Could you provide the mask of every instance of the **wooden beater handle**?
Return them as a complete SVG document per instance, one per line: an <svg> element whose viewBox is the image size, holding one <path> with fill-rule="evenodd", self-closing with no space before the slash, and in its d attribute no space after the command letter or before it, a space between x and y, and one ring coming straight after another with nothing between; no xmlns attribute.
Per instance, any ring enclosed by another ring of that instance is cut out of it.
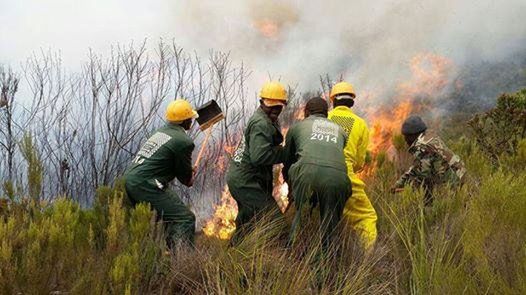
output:
<svg viewBox="0 0 526 295"><path fill-rule="evenodd" d="M212 127L211 127L206 130L205 138L201 144L201 145L196 161L194 165L194 168L196 171L198 167L204 151L208 141L211 135L211 131Z"/></svg>

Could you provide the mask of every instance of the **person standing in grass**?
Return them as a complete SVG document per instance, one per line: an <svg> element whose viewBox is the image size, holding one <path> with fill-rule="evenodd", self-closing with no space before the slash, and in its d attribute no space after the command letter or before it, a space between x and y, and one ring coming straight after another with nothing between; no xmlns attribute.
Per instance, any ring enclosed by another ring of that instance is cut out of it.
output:
<svg viewBox="0 0 526 295"><path fill-rule="evenodd" d="M409 148L408 150L414 157L413 165L400 177L391 190L393 192L399 192L403 190L404 186L409 184L415 187L423 187L425 194L425 199L424 201L426 206L432 205L432 191L435 186L442 184L448 183L454 186L461 184L465 175L466 171L465 167L459 156L452 152L439 137L426 134L427 127L423 120L418 116L410 116L404 122L402 126L402 134Z"/></svg>
<svg viewBox="0 0 526 295"><path fill-rule="evenodd" d="M282 145L283 139L278 122L278 117L287 103L287 94L284 86L278 82L269 82L264 84L260 92L260 105L249 121L245 130L244 135L231 160L227 174L227 183L231 194L238 206L238 214L235 221L236 225L236 231L231 240L232 245L237 244L240 240L250 229L254 217L269 210L278 208L272 194L273 190L273 165L282 163L284 154Z"/></svg>
<svg viewBox="0 0 526 295"><path fill-rule="evenodd" d="M177 99L169 104L166 111L167 124L155 131L141 148L124 175L127 195L133 204L144 202L149 203L163 221L166 230L168 247L172 247L179 239L193 247L195 231L195 216L186 206L175 192L169 189L169 184L175 177L184 185L189 187L193 186L194 171L192 165L192 153L195 146L192 139L185 132L190 129L193 119L197 117L197 113L187 101L182 99Z"/></svg>
<svg viewBox="0 0 526 295"><path fill-rule="evenodd" d="M347 136L342 128L335 123L327 119L328 111L328 106L325 100L318 96L309 100L304 108L305 119L293 125L287 133L285 150L286 158L284 163L283 174L285 179L291 188L296 210L290 234L290 243L294 243L301 224L302 210L307 204L319 204L322 237L323 245L325 249L329 246L332 234L336 231L342 215L345 203L351 194L351 183L347 175L347 168L343 151L347 141Z"/></svg>
<svg viewBox="0 0 526 295"><path fill-rule="evenodd" d="M374 245L377 235L377 227L376 229L377 216L376 212L365 191L365 184L360 178L358 174L362 169L365 162L366 153L369 142L369 131L366 122L352 111L354 105L356 96L352 84L345 82L341 82L334 85L331 90L330 97L334 108L329 114L328 118L343 128L347 134L349 138L344 150L347 167L348 175L352 183L352 196L347 200L344 210L344 217L353 230L357 233L364 248L369 249Z"/></svg>

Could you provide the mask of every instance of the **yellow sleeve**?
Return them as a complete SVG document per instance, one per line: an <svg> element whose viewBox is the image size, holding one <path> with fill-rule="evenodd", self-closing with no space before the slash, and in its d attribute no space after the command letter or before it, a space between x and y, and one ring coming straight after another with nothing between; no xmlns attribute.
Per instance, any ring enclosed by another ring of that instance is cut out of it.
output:
<svg viewBox="0 0 526 295"><path fill-rule="evenodd" d="M356 162L353 168L354 171L356 172L360 171L363 167L365 160L367 150L369 143L369 130L367 126L368 125L363 124L361 138L357 146L357 149Z"/></svg>

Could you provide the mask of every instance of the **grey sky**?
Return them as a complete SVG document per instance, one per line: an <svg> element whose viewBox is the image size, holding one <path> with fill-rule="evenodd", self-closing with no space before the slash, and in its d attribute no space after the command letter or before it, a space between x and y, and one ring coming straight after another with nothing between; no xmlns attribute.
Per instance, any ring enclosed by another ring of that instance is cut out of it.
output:
<svg viewBox="0 0 526 295"><path fill-rule="evenodd" d="M75 0L0 0L0 60L5 63L16 63L22 61L33 52L41 48L61 51L67 64L73 65L84 59L89 48L102 52L107 51L110 45L118 42L125 43L146 38L157 38L161 36L164 28L163 23L159 18L163 11L162 7L166 1L110 0L79 1Z"/></svg>

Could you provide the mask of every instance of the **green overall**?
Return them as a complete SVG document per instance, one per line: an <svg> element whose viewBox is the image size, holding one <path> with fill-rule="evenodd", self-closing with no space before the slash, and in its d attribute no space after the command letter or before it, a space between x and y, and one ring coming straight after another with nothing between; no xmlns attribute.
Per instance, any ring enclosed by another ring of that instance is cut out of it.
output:
<svg viewBox="0 0 526 295"><path fill-rule="evenodd" d="M195 215L188 209L175 192L168 188L168 184L176 177L182 184L188 185L192 178L192 154L194 147L194 143L181 126L168 123L167 125L157 130L141 148L125 175L127 193L132 203L148 202L165 223L168 245L171 246L178 239L182 238L187 242L193 245L195 229Z"/></svg>
<svg viewBox="0 0 526 295"><path fill-rule="evenodd" d="M278 208L276 203L272 195L273 187L273 164L283 163L283 148L279 145L283 142L283 137L277 124L272 122L264 112L259 108L250 119L244 133L244 137L237 149L230 163L227 175L227 183L231 194L236 201L238 206L238 214L236 220L236 232L232 238L232 243L236 244L239 240L249 229L249 223L255 215L259 214L269 209L274 209Z"/></svg>
<svg viewBox="0 0 526 295"><path fill-rule="evenodd" d="M343 130L336 124L322 116L312 115L293 125L287 134L285 151L286 155L283 172L292 192L296 210L290 234L290 242L293 243L300 227L302 209L309 203L319 203L321 226L323 244L326 248L330 242L331 237L341 219L345 202L351 194L351 183L349 179L343 151L348 137Z"/></svg>

